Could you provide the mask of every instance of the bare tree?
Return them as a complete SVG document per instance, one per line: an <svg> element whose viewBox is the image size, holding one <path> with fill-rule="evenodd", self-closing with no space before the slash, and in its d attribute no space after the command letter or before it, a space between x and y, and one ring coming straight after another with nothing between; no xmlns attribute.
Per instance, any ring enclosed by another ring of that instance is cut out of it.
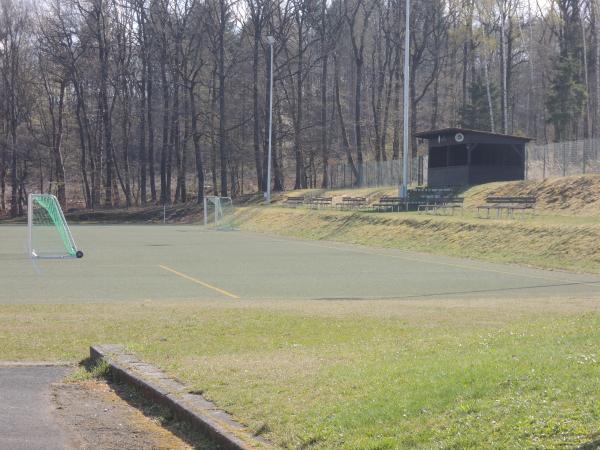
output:
<svg viewBox="0 0 600 450"><path fill-rule="evenodd" d="M18 196L19 185L24 182L23 174L20 178L18 171L19 164L19 152L18 141L19 127L27 118L29 111L29 101L30 95L27 68L28 38L31 23L28 11L24 4L11 0L1 0L0 5L0 54L4 99L3 117L5 122L6 138L5 152L9 153L8 157L3 154L2 160L4 169L7 158L11 158L9 167L11 192L10 203L10 215L14 217L23 213L23 205Z"/></svg>
<svg viewBox="0 0 600 450"><path fill-rule="evenodd" d="M344 5L345 7L345 17L349 30L350 38L354 60L355 74L354 115L354 133L356 150L358 167L358 185L362 184L363 174L363 161L364 157L363 152L362 129L362 102L365 41L368 29L369 19L376 5L376 1L356 0L347 0Z"/></svg>

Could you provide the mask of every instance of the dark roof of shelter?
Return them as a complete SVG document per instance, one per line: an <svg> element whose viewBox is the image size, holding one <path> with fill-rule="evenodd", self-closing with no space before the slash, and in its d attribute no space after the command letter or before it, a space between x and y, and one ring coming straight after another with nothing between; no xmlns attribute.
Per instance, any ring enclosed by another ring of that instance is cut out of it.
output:
<svg viewBox="0 0 600 450"><path fill-rule="evenodd" d="M527 142L532 140L532 138L521 136L517 136L478 130L474 130L462 128L446 128L442 129L420 132L416 133L415 136L419 138L426 139L433 139L441 135L449 135L459 133L466 135L476 136L479 135L490 137L496 137L500 140L503 138L517 139L522 141Z"/></svg>

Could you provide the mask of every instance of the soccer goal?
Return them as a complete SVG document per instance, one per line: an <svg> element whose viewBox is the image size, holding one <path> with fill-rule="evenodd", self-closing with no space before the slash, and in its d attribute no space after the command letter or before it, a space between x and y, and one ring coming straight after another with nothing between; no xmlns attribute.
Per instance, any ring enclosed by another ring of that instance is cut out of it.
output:
<svg viewBox="0 0 600 450"><path fill-rule="evenodd" d="M28 247L29 255L33 258L82 258L83 252L78 249L67 223L57 198L53 195L47 194L30 194L28 197Z"/></svg>
<svg viewBox="0 0 600 450"><path fill-rule="evenodd" d="M220 230L233 230L234 212L233 203L231 197L206 196L204 199L204 226Z"/></svg>

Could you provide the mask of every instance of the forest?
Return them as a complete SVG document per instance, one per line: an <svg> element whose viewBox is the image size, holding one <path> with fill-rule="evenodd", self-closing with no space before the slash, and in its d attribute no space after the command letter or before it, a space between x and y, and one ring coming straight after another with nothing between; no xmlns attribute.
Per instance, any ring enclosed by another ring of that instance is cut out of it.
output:
<svg viewBox="0 0 600 450"><path fill-rule="evenodd" d="M269 181L275 191L323 186L332 165L346 163L355 171L364 162L402 159L404 56L409 51L409 143L411 160L420 158L421 146L414 136L416 131L455 126L528 136L541 143L597 137L600 133L600 0L410 0L410 48L404 49L406 0L0 0L0 214L24 215L28 192L53 192L65 208L109 208L202 201L204 195L236 196L263 191ZM272 99L272 180L267 180L269 113ZM273 71L273 99L269 95L271 67Z"/></svg>

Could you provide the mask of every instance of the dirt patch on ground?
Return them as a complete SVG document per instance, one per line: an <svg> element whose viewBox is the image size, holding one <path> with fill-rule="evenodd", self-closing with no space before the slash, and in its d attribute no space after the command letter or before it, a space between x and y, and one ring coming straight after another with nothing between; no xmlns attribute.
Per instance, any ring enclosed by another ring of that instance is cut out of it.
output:
<svg viewBox="0 0 600 450"><path fill-rule="evenodd" d="M103 380L82 381L57 383L52 386L53 399L59 416L76 440L79 448L99 450L144 449L201 449L214 447L188 431L184 424L174 421L167 412L158 408L146 401L133 390L125 386L110 384Z"/></svg>

